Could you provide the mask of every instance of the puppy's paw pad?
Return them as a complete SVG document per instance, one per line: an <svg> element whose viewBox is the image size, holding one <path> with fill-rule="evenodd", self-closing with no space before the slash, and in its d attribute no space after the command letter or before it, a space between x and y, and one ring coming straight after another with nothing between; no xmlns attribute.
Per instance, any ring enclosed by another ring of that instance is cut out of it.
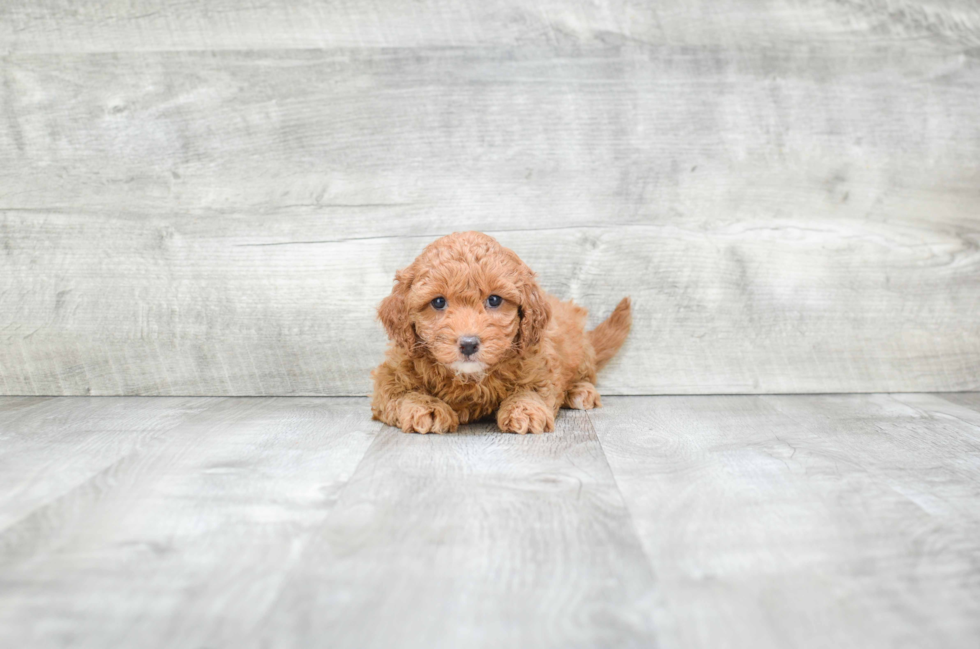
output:
<svg viewBox="0 0 980 649"><path fill-rule="evenodd" d="M458 427L458 418L454 411L446 404L440 403L408 403L403 405L399 414L399 420L403 431L407 433L414 432L424 434L432 432L436 433L455 432Z"/></svg>
<svg viewBox="0 0 980 649"><path fill-rule="evenodd" d="M554 416L550 409L542 403L534 400L517 400L504 405L498 413L498 426L502 431L520 434L550 432L554 431Z"/></svg>
<svg viewBox="0 0 980 649"><path fill-rule="evenodd" d="M583 410L587 410L595 408L602 407L600 395L593 384L589 382L578 382L569 387L566 393L565 402L568 408Z"/></svg>

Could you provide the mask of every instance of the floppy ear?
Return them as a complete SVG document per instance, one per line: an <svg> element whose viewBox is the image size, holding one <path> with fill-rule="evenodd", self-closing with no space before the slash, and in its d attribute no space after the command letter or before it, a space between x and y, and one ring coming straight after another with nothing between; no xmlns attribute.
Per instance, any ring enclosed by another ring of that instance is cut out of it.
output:
<svg viewBox="0 0 980 649"><path fill-rule="evenodd" d="M522 353L528 348L534 345L540 340L541 336L551 317L551 309L546 299L545 294L536 281L532 272L528 269L522 289L522 303L519 308L519 312L521 319L518 336L517 345L518 351Z"/></svg>
<svg viewBox="0 0 980 649"><path fill-rule="evenodd" d="M414 277L412 266L396 272L395 284L390 295L383 300L378 309L378 317L385 328L390 339L403 347L413 355L416 341L416 334L409 316L406 300L407 295Z"/></svg>

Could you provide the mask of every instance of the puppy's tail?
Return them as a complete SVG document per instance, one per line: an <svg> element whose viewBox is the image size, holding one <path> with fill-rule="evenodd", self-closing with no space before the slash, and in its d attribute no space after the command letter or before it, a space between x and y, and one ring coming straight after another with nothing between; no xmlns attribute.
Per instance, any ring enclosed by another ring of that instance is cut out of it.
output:
<svg viewBox="0 0 980 649"><path fill-rule="evenodd" d="M626 297L621 300L609 317L588 334L591 343L596 351L597 369L601 369L616 353L624 342L631 328L632 320L630 299Z"/></svg>

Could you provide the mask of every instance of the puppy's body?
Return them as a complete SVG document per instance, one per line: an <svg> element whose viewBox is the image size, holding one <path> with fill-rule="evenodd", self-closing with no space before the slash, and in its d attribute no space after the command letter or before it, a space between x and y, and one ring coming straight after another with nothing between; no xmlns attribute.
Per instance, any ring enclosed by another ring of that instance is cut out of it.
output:
<svg viewBox="0 0 980 649"><path fill-rule="evenodd" d="M586 409L602 406L594 386L597 370L617 352L630 328L630 300L622 300L611 317L590 333L585 331L587 310L544 293L525 264L513 253L485 234L469 232L445 236L427 247L411 266L397 273L395 289L379 308L379 315L392 340L385 362L374 371L373 417L408 432L446 432L495 413L500 430L519 433L552 431L559 407Z"/></svg>

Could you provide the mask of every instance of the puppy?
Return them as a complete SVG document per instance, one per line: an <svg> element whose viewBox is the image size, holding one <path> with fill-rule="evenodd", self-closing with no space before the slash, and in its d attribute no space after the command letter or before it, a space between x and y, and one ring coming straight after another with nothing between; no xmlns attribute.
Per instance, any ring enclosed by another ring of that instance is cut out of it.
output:
<svg viewBox="0 0 980 649"><path fill-rule="evenodd" d="M462 232L442 237L428 246L410 266L396 273L394 290L379 305L378 316L392 342L382 363L373 373L372 417L407 432L423 433L456 431L459 423L473 422L493 414L501 431L524 434L554 431L555 416L561 406L583 410L602 406L595 384L597 370L610 360L624 342L631 326L630 300L624 297L610 317L592 331L585 332L587 310L569 301L563 302L541 290L533 273L516 254L482 232Z"/></svg>

